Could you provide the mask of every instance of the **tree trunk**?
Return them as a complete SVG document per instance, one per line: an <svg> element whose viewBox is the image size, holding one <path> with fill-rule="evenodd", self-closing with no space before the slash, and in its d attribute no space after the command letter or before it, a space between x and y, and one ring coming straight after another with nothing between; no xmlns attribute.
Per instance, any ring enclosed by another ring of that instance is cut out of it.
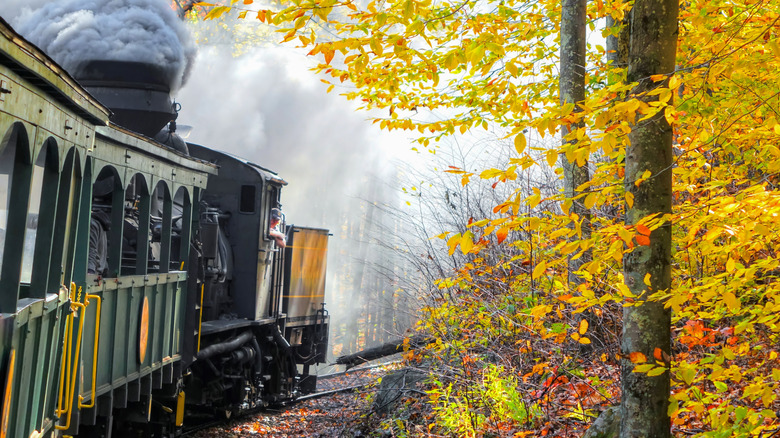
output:
<svg viewBox="0 0 780 438"><path fill-rule="evenodd" d="M652 378L642 373L633 373L634 365L630 360L631 353L641 352L650 362L661 356L664 363L669 366L671 313L661 302L647 301L647 296L653 292L670 289L671 283L671 222L651 232L649 245L639 245L624 258L624 281L633 294L638 295L635 305L624 308L621 348L622 361L621 437L642 437L653 438L670 436L670 420L667 413L670 388L670 377L668 371ZM626 149L625 168L625 191L633 193L633 205L627 205L626 225L634 225L644 217L671 213L672 186L672 130L661 113L655 117L635 124L629 136L630 144ZM668 81L652 82L649 77L655 74L671 74L674 69L676 52L678 4L676 0L636 0L631 17L628 82L639 82L633 91L635 95L660 86L668 86ZM652 176L637 187L635 181L646 171L650 171ZM645 101L657 100L655 96L638 97ZM644 284L649 274L649 287Z"/></svg>
<svg viewBox="0 0 780 438"><path fill-rule="evenodd" d="M560 54L560 70L559 93L561 106L571 103L575 104L574 112L581 112L579 105L585 99L586 29L586 10L587 0L563 0L560 36L561 49ZM589 173L587 161L581 166L570 162L563 153L560 160L564 170L564 187L566 198L571 198L581 193L576 188L589 181ZM590 213L584 207L581 199L575 201L571 211L577 214L583 221L583 234L589 231ZM564 146L575 141L565 140L566 135L584 126L581 122L569 125L562 125L561 130L562 142Z"/></svg>
<svg viewBox="0 0 780 438"><path fill-rule="evenodd" d="M574 113L583 111L579 105L585 98L585 85L587 0L563 0L560 33L560 76L559 87L560 105L575 104ZM588 182L590 178L587 160L583 165L568 160L564 152L559 159L564 171L564 192L568 201L583 193L577 188ZM573 239L589 239L591 234L591 215L589 209L585 208L582 198L573 201L569 212L574 214L581 223L582 236L573 237ZM583 279L573 273L592 259L592 252L588 249L576 259L569 257L568 264L568 278L571 290L576 290ZM585 126L582 122L561 126L562 145L573 144L577 140L567 140L565 135ZM589 336L592 341L598 341L600 337L595 330L599 326L594 313L588 310L583 315L593 330ZM593 344L581 344L582 354L587 354L591 351Z"/></svg>
<svg viewBox="0 0 780 438"><path fill-rule="evenodd" d="M607 60L614 67L626 68L628 64L629 36L630 25L629 20L631 16L629 11L620 22L616 22L611 15L606 18L606 27L610 28L616 25L620 25L620 33L616 36L610 35L606 37Z"/></svg>

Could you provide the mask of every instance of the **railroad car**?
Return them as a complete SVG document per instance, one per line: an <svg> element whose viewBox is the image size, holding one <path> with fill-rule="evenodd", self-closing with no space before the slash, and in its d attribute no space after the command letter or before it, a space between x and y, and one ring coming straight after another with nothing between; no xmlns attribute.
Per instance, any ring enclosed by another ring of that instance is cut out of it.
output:
<svg viewBox="0 0 780 438"><path fill-rule="evenodd" d="M227 416L272 404L285 403L316 387L316 377L310 374L311 366L325 361L329 316L323 305L328 230L295 226L282 220L279 231L287 235L285 249L270 236L272 210L280 210L284 180L270 170L246 160L207 147L184 142L174 131L178 105L172 104L167 86L155 65L100 60L90 61L75 79L0 18L0 388L2 395L0 437L95 436L177 436L195 416Z"/></svg>

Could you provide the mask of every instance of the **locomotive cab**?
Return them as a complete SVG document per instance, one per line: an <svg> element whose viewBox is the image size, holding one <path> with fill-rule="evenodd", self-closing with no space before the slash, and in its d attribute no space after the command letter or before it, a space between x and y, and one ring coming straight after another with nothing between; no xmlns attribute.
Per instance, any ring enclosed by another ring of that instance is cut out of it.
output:
<svg viewBox="0 0 780 438"><path fill-rule="evenodd" d="M271 403L283 403L302 391L313 391L317 379L309 375L309 366L325 361L328 317L323 304L327 231L281 225L277 230L285 234L286 248L278 245L270 232L273 226L272 211L281 208L280 193L286 182L269 170L234 156L189 143L190 155L219 166L219 174L211 178L201 200L200 240L202 244L203 283L200 292L202 301L197 328L198 338L193 346L193 376L186 390L190 401L197 404L212 404L217 412L235 412ZM308 303L300 303L304 296ZM310 281L315 275L320 279Z"/></svg>

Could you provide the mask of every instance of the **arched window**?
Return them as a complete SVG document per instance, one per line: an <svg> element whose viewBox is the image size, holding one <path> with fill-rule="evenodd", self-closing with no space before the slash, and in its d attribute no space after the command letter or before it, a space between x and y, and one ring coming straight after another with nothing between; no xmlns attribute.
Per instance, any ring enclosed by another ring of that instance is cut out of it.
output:
<svg viewBox="0 0 780 438"><path fill-rule="evenodd" d="M87 272L105 277L113 277L119 274L122 250L122 235L123 227L114 225L123 223L124 209L124 195L120 179L116 171L112 166L102 168L92 187L92 209L90 229L89 254Z"/></svg>
<svg viewBox="0 0 780 438"><path fill-rule="evenodd" d="M24 246L24 241L27 207L32 169L30 155L28 139L26 131L21 123L15 123L0 141L0 300L0 312L15 312L22 266L22 254Z"/></svg>
<svg viewBox="0 0 780 438"><path fill-rule="evenodd" d="M132 177L125 193L126 207L123 226L122 274L137 274L142 275L147 273L147 265L149 261L150 219L150 195L147 180L143 174L138 173Z"/></svg>
<svg viewBox="0 0 780 438"><path fill-rule="evenodd" d="M31 284L29 296L35 298L43 298L47 292L48 279L52 250L52 243L57 207L57 200L59 180L59 165L57 143L52 138L45 143L38 156L33 167L33 174L27 214L21 282Z"/></svg>
<svg viewBox="0 0 780 438"><path fill-rule="evenodd" d="M151 199L151 216L152 242L151 246L152 260L150 264L150 272L156 272L165 273L169 272L172 213L172 202L170 190L164 181L160 181L156 186Z"/></svg>
<svg viewBox="0 0 780 438"><path fill-rule="evenodd" d="M192 209L189 192L185 187L181 187L177 190L173 201L171 255L171 270L183 270L187 268L186 263L189 252L189 248L192 219Z"/></svg>
<svg viewBox="0 0 780 438"><path fill-rule="evenodd" d="M2 263L4 253L4 249L8 225L10 202L10 188L15 166L16 139L12 138L0 144L0 182L0 263Z"/></svg>

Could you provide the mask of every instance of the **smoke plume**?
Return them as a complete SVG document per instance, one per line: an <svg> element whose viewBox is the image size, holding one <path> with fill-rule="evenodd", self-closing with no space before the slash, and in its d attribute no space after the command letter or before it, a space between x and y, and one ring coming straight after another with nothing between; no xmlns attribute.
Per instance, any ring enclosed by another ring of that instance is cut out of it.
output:
<svg viewBox="0 0 780 438"><path fill-rule="evenodd" d="M78 75L80 66L86 61L94 60L134 61L154 64L165 69L172 90L178 90L187 78L196 50L188 31L175 12L162 0L65 0L47 3L33 12L23 12L12 22L20 33L43 50L73 75Z"/></svg>

